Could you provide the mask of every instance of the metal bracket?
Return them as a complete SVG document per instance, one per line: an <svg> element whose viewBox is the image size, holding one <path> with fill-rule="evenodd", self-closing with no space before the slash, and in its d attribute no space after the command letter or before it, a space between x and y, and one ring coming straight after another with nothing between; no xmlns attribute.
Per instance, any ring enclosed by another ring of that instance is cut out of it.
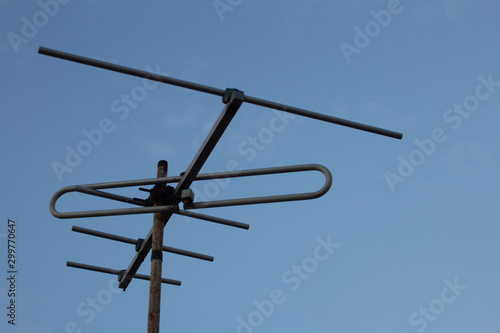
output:
<svg viewBox="0 0 500 333"><path fill-rule="evenodd" d="M170 205L175 204L175 200L174 193L175 189L171 186L168 186L164 183L157 183L153 188L149 190L150 195L145 201L146 206L150 207L155 205L153 204L160 202L164 202Z"/></svg>

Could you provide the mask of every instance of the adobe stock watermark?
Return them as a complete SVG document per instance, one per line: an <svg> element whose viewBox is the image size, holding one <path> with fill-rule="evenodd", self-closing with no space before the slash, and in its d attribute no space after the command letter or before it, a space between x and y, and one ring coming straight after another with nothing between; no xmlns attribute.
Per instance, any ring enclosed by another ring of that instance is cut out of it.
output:
<svg viewBox="0 0 500 333"><path fill-rule="evenodd" d="M7 268L6 272L9 290L7 292L8 299L7 314L7 323L11 325L16 325L17 319L17 315L19 307L18 300L19 289L18 285L19 277L19 262L18 255L19 251L18 234L18 224L16 219L7 218L7 229L8 233L7 240L7 251L6 255L7 263Z"/></svg>
<svg viewBox="0 0 500 333"><path fill-rule="evenodd" d="M451 283L447 278L443 282L445 286L441 291L439 297L435 298L429 302L427 306L421 307L416 311L410 314L408 321L410 326L412 326L419 333L426 331L430 324L436 321L440 315L442 315L449 305L455 302L460 295L468 288L466 285L462 285L458 282L458 278L455 277ZM410 333L407 331L403 331L400 333Z"/></svg>
<svg viewBox="0 0 500 333"><path fill-rule="evenodd" d="M243 0L213 0L212 4L221 22L225 20L224 15L228 12L233 12L236 7L240 6L243 2Z"/></svg>
<svg viewBox="0 0 500 333"><path fill-rule="evenodd" d="M428 158L436 152L438 145L447 141L448 137L446 130L440 127L436 127L430 132L430 136L421 140L415 139L414 141L416 148L403 156L401 153L398 157L399 164L395 173L387 170L384 174L385 180L391 192L395 192L397 183L404 183ZM462 125L463 121L471 117L472 114L478 110L482 102L488 99L500 86L500 81L494 81L491 73L487 77L481 76L476 77L479 82L471 95L466 96L461 103L455 103L449 108L445 110L442 116L445 123L453 130L458 130Z"/></svg>
<svg viewBox="0 0 500 333"><path fill-rule="evenodd" d="M273 110L274 116L269 119L269 123L261 128L255 135L251 135L239 143L236 148L238 153L246 162L250 163L258 157L259 153L263 151L275 140L276 136L283 132L297 115L294 114ZM207 181L200 187L195 183L191 187L195 195L195 202L212 200L219 196L222 190L230 184L230 178L222 178ZM233 159L226 162L225 169L226 172L242 170L242 161ZM182 216L187 225L191 222L191 218L186 216Z"/></svg>
<svg viewBox="0 0 500 333"><path fill-rule="evenodd" d="M358 54L370 44L373 39L380 35L383 29L388 27L394 17L402 12L404 8L400 0L389 0L386 5L386 9L377 10L371 10L370 14L373 19L365 23L364 27L362 28L356 25L353 29L355 34L354 35L352 44L345 42L341 42L339 45L341 51L348 64L351 63L353 54Z"/></svg>
<svg viewBox="0 0 500 333"><path fill-rule="evenodd" d="M306 257L298 264L293 265L282 273L281 278L284 287L274 289L269 293L269 297L261 301L255 300L252 303L253 310L247 314L236 318L237 325L235 331L237 333L252 333L264 324L265 321L275 313L277 306L282 305L288 300L287 293L294 292L300 289L303 283L311 277L318 269L321 263L329 259L336 249L340 248L340 244L332 242L330 234L326 238L318 237L316 239L317 244L313 250L311 255Z"/></svg>
<svg viewBox="0 0 500 333"><path fill-rule="evenodd" d="M15 53L19 53L21 45L26 44L38 35L39 31L48 24L50 20L57 16L62 6L68 4L71 0L41 0L36 3L41 9L37 11L29 18L24 15L21 19L22 23L19 34L12 32L7 33L7 37Z"/></svg>
<svg viewBox="0 0 500 333"><path fill-rule="evenodd" d="M118 281L116 277L114 277L109 280L106 287L96 292L94 297L88 297L83 301L78 304L75 310L76 314L81 318L77 321L71 320L66 322L64 325L64 330L59 333L83 333L84 324L88 325L94 321L98 315L104 311L106 307L110 305L116 295L122 292L122 290L118 288Z"/></svg>
<svg viewBox="0 0 500 333"><path fill-rule="evenodd" d="M81 131L83 138L73 146L68 145L65 147L66 153L65 159L62 162L58 161L52 161L51 166L60 183L63 181L63 176L67 173L73 172L83 161L87 157L99 146L103 143L105 137L116 130L116 125L112 118L104 117L98 122L96 127L89 130L85 129ZM110 107L111 112L116 114L120 120L124 120L129 117L131 111L137 109L141 102L145 100L150 92L157 88L159 83L155 81L151 81L146 78L142 78L142 83L135 86L127 93L123 93L111 102ZM158 63L155 69L149 66L146 67L146 70L155 74L166 75L169 73L161 72Z"/></svg>

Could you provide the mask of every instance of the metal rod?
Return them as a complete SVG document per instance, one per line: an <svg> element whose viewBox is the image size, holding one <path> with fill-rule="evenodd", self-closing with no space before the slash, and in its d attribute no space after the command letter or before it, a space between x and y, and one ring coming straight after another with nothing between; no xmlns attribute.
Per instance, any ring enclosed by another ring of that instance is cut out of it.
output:
<svg viewBox="0 0 500 333"><path fill-rule="evenodd" d="M147 254L151 248L151 242L152 228L148 233L141 245L139 250L136 253L133 259L127 268L122 275L119 282L119 287L125 291L128 286L135 275L137 271L147 255Z"/></svg>
<svg viewBox="0 0 500 333"><path fill-rule="evenodd" d="M225 91L221 89L169 77L127 67L59 51L43 47L39 47L39 53L41 54L88 65L130 75L181 87L211 94L220 96L224 96ZM306 117L356 129L398 139L402 139L402 133L339 118L287 105L249 96L245 96L244 101L248 103L291 113Z"/></svg>
<svg viewBox="0 0 500 333"><path fill-rule="evenodd" d="M397 139L402 139L403 134L401 133L381 128L352 121L339 118L315 112L295 107L269 101L245 95L245 102L252 104L261 106L286 112L306 117L331 123L364 131L389 137Z"/></svg>
<svg viewBox="0 0 500 333"><path fill-rule="evenodd" d="M198 253L180 249L166 246L163 246L163 251L186 256L212 262L214 261L214 257L209 255L206 255Z"/></svg>
<svg viewBox="0 0 500 333"><path fill-rule="evenodd" d="M162 261L163 238L165 222L165 215L162 213L154 213L154 223L153 221L151 248L152 252L151 261L151 272L148 317L148 333L159 333L160 321L161 291ZM165 160L158 161L157 172L157 178L165 177L167 176L168 164ZM162 206L166 204L165 199L161 196L159 196L154 204L156 206Z"/></svg>
<svg viewBox="0 0 500 333"><path fill-rule="evenodd" d="M221 224L248 230L249 229L249 225L247 224L234 221L202 214L189 211L181 210L179 210L175 212L177 214L204 220Z"/></svg>
<svg viewBox="0 0 500 333"><path fill-rule="evenodd" d="M72 231L112 240L130 244L136 245L138 241L137 239L130 238L108 233L103 232L90 229L84 228L77 226L73 226ZM212 262L215 258L212 256L206 255L194 252L167 246L163 246L163 251L166 252L185 256Z"/></svg>
<svg viewBox="0 0 500 333"><path fill-rule="evenodd" d="M123 202L142 206L147 206L144 202L131 198L120 195L115 194L97 190L88 188L81 186L76 186L76 191L96 196Z"/></svg>
<svg viewBox="0 0 500 333"><path fill-rule="evenodd" d="M228 102L213 126L211 130L184 174L180 179L175 189L174 195L178 204L180 201L180 195L182 190L188 188L196 177L216 144L229 124L230 121L241 104L241 92L235 90L232 92ZM150 230L139 250L134 257L122 278L120 282L120 288L126 289L132 278L139 268L151 247L152 230ZM172 215L173 211L165 213L164 224L166 224Z"/></svg>
<svg viewBox="0 0 500 333"><path fill-rule="evenodd" d="M235 90L231 93L230 99L224 108L205 139L186 171L179 182L175 190L175 196L178 197L183 189L189 188L218 142L227 128L243 101L244 96L242 92Z"/></svg>
<svg viewBox="0 0 500 333"><path fill-rule="evenodd" d="M118 275L121 271L119 270L102 267L74 262L68 261L67 264L68 267L72 267L77 268L94 271L111 274ZM163 283L180 286L182 281L164 278L163 278L161 279L162 283ZM146 275L140 274L135 274L134 277L139 279L146 280L150 280L150 277Z"/></svg>
<svg viewBox="0 0 500 333"><path fill-rule="evenodd" d="M105 273L118 275L120 271L119 270L102 267L79 263L68 261L67 264L68 267L71 267L83 269L95 271Z"/></svg>
<svg viewBox="0 0 500 333"><path fill-rule="evenodd" d="M147 207L131 208L113 209L101 210L88 211L66 212L59 212L54 209L56 208L50 209L53 216L61 219L74 218L99 217L107 216L126 215L140 214L151 213L159 213L157 212L166 213L172 212L179 209L177 205L168 205L166 206Z"/></svg>
<svg viewBox="0 0 500 333"><path fill-rule="evenodd" d="M112 240L130 244L135 245L137 242L137 240L130 238L112 234L94 230L80 227L78 226L74 226L73 225L72 230L73 231L89 235L98 237Z"/></svg>
<svg viewBox="0 0 500 333"><path fill-rule="evenodd" d="M132 68L89 58L64 52L44 47L40 47L38 52L41 54L61 59L83 64L104 69L147 79L172 85L190 89L215 95L223 96L226 90L224 90L191 82L173 78L153 73Z"/></svg>
<svg viewBox="0 0 500 333"><path fill-rule="evenodd" d="M135 186L148 185L162 184L176 183L180 181L182 177L180 176L174 176L170 177L154 178L140 179L121 181L109 182L88 184L80 185L79 186L92 189L101 189L118 188ZM76 191L75 186L68 186L63 189L71 189L64 192L72 191Z"/></svg>

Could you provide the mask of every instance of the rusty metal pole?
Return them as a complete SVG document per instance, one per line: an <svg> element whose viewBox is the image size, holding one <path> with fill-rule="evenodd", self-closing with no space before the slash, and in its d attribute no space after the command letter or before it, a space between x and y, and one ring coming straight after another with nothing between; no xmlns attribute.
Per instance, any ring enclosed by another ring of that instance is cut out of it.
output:
<svg viewBox="0 0 500 333"><path fill-rule="evenodd" d="M148 317L148 333L159 333L160 316L161 294L162 260L163 237L165 214L161 213L155 213L152 234L152 244L150 284L149 306ZM168 164L166 161L162 160L158 162L157 175L158 178L167 176ZM165 203L162 195L158 195L154 206L164 205Z"/></svg>

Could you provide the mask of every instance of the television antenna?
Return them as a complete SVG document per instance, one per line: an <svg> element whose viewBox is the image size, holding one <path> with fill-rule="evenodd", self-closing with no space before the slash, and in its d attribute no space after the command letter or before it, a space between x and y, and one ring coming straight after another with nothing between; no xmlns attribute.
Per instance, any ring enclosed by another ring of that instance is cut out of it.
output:
<svg viewBox="0 0 500 333"><path fill-rule="evenodd" d="M70 186L65 187L57 191L50 200L49 209L53 216L63 219L153 213L154 219L153 226L144 239L134 239L84 228L73 226L73 231L135 245L137 252L129 266L122 270L101 267L68 261L67 266L117 275L120 287L125 291L133 278L150 280L150 289L148 319L148 333L158 333L160 320L161 283L180 285L180 281L162 278L162 257L163 251L191 257L212 262L214 257L162 245L165 225L174 214L182 215L244 229L250 228L248 224L189 211L195 209L314 199L323 195L331 188L332 176L328 169L322 165L310 164L204 174L199 174L202 167L240 107L244 103L252 104L377 134L397 139L403 138L400 133L315 112L246 95L240 90L229 88L225 90L144 71L47 48L39 47L40 54L168 84L220 96L225 105L221 113L185 172L179 176L167 177L168 162L162 160L158 162L156 178ZM192 182L200 180L254 176L287 173L302 172L317 171L325 175L325 183L319 190L312 192L288 194L199 202L194 202L194 193L190 188ZM76 192L126 203L141 207L102 210L67 212L56 211L56 201L67 192ZM138 188L149 193L148 199L130 198L101 190L145 185L154 185L152 189ZM137 274L138 269L151 249L151 276ZM168 184L178 183L174 188ZM183 209L178 208L182 202Z"/></svg>

